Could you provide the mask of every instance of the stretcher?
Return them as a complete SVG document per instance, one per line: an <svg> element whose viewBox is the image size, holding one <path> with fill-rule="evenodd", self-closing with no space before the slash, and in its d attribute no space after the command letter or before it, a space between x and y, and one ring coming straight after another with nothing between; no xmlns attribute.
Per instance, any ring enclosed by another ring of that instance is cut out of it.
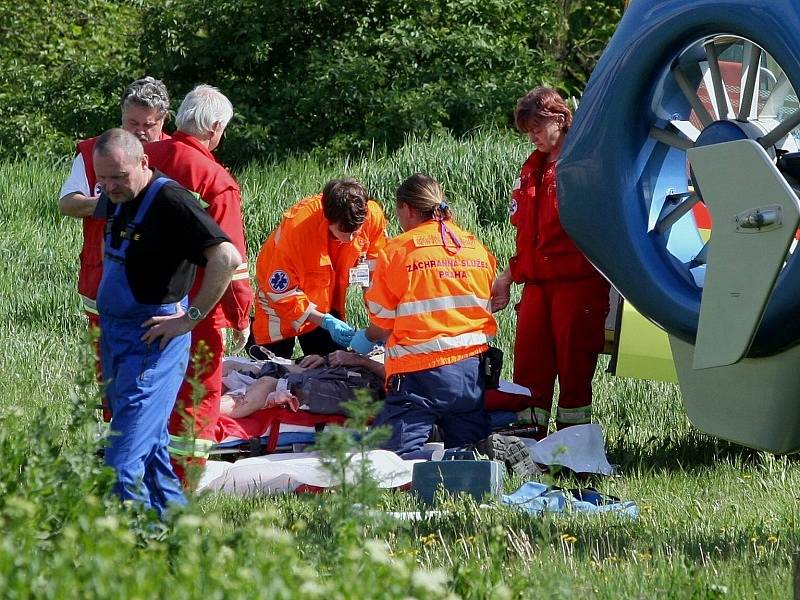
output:
<svg viewBox="0 0 800 600"><path fill-rule="evenodd" d="M258 411L246 417L235 419L228 416L220 416L215 435L217 442L210 452L211 456L234 459L246 456L257 456L279 452L288 452L297 451L314 442L316 433L323 430L325 426L331 424L342 425L347 417L340 415L323 415L301 410L296 412L283 408L271 408Z"/></svg>
<svg viewBox="0 0 800 600"><path fill-rule="evenodd" d="M237 419L227 416L220 416L215 434L216 443L209 452L211 457L234 460L238 458L257 456L279 452L297 452L314 443L316 434L323 430L327 425L342 425L347 418L343 415L329 415L317 414L302 410L295 412L285 408L271 408L258 411L249 416ZM492 429L507 427L516 419L516 412L526 407L526 399L530 397L528 389L508 382L501 382L501 386L496 390L486 390L486 401L490 414Z"/></svg>
<svg viewBox="0 0 800 600"><path fill-rule="evenodd" d="M210 456L227 460L284 452L299 452L314 443L316 435L328 425L342 425L347 417L342 415L316 414L303 409L294 412L286 408L277 407L259 410L246 417L237 418L221 415L215 433L216 443L210 451ZM501 381L498 389L486 390L486 407L490 414L492 430L507 428L516 418L516 413L525 409L529 404L530 390L508 381ZM247 376L239 376L230 371L223 380L226 388L249 384L253 379ZM226 357L225 362L233 367L234 372L239 367L245 369L260 361L237 357Z"/></svg>

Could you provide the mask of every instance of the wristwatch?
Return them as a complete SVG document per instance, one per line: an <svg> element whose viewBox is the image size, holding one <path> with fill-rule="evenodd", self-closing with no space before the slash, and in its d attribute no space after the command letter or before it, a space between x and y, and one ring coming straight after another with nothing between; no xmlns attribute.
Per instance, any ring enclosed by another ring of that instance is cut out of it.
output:
<svg viewBox="0 0 800 600"><path fill-rule="evenodd" d="M196 322L202 319L203 313L198 308L194 306L190 306L187 311L186 315L190 321Z"/></svg>

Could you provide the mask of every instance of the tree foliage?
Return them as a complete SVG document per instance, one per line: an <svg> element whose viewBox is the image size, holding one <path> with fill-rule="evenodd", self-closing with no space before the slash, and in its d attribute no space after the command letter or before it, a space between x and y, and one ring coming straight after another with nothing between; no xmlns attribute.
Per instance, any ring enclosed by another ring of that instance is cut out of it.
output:
<svg viewBox="0 0 800 600"><path fill-rule="evenodd" d="M69 153L74 138L93 134L117 123L117 99L125 84L147 72L164 80L176 100L198 82L216 84L232 99L237 112L222 150L224 160L233 163L321 148L339 153L367 150L373 145L397 148L408 134L423 135L445 129L458 135L482 124L509 125L515 100L529 88L545 82L577 96L620 17L622 0L286 0L76 0L31 0L25 3L2 3L0 11L0 109L0 156Z"/></svg>
<svg viewBox="0 0 800 600"><path fill-rule="evenodd" d="M218 82L233 99L245 128L236 138L238 150L250 153L305 151L318 146L344 151L363 150L373 144L397 147L405 135L447 128L457 134L487 122L507 124L516 98L534 82L549 80L556 71L554 60L542 50L548 46L546 34L556 25L556 13L547 2L536 4L521 0L334 0L273 2L221 0L212 5L201 0L195 2L175 1L158 7L169 24L163 31L148 30L144 36L147 60L161 64L166 77L183 90L199 80ZM167 39L166 47L154 45L160 35Z"/></svg>
<svg viewBox="0 0 800 600"><path fill-rule="evenodd" d="M141 6L124 0L79 0L75 1L25 0L25 2L0 2L0 157L71 154L75 138L87 136L119 123L118 98L125 85L141 74L137 36L141 28Z"/></svg>

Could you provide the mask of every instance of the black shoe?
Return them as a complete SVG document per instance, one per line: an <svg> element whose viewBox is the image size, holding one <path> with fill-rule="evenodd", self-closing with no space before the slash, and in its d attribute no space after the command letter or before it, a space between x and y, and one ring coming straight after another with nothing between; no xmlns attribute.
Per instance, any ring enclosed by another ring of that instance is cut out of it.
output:
<svg viewBox="0 0 800 600"><path fill-rule="evenodd" d="M546 427L534 424L526 425L522 424L518 425L514 424L503 428L495 429L493 433L503 435L540 441L547 436L547 431Z"/></svg>
<svg viewBox="0 0 800 600"><path fill-rule="evenodd" d="M526 445L519 437L492 434L487 438L478 442L475 446L478 451L492 459L503 463L509 473L525 476L539 475L541 471L534 462Z"/></svg>

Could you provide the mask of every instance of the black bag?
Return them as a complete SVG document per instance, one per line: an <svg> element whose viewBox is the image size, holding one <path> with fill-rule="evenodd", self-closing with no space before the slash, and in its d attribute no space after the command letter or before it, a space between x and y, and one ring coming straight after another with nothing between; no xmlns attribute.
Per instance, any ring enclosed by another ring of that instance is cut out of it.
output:
<svg viewBox="0 0 800 600"><path fill-rule="evenodd" d="M347 414L340 404L354 399L357 390L366 390L375 398L381 398L384 394L384 383L382 379L368 369L361 367L322 367L314 369L309 369L303 372L286 375L290 391L297 396L301 403L307 405L311 412L321 414Z"/></svg>
<svg viewBox="0 0 800 600"><path fill-rule="evenodd" d="M491 347L481 356L481 363L482 373L484 377L485 389L497 389L499 386L503 363L503 351L498 348Z"/></svg>

